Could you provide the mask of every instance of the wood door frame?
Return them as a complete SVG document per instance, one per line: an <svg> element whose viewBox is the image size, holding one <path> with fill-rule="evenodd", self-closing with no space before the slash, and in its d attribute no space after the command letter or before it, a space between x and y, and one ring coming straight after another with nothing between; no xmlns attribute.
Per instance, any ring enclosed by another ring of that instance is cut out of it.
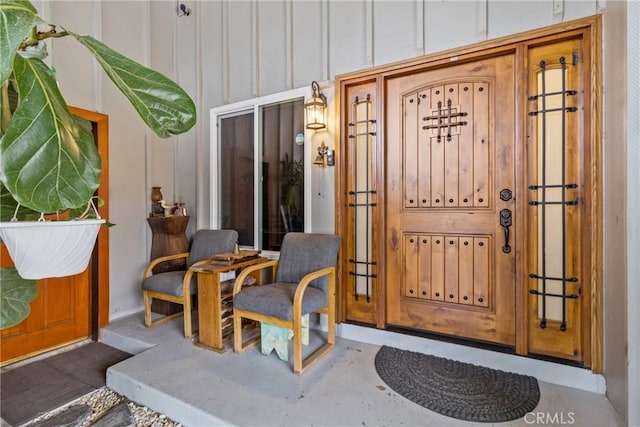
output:
<svg viewBox="0 0 640 427"><path fill-rule="evenodd" d="M603 367L603 307L602 294L603 261L602 246L603 239L602 152L602 131L601 127L602 107L601 37L602 15L595 15L565 23L541 28L475 44L350 73L335 76L336 106L336 152L337 164L335 184L336 203L335 216L336 230L339 235L346 236L348 231L346 188L346 164L342 160L341 153L347 153L348 124L340 122L348 107L342 98L350 86L373 80L377 81L376 102L378 106L385 105L384 86L386 78L444 67L454 62L474 61L485 57L514 51L516 59L516 117L516 169L519 174L525 164L523 141L526 135L526 74L523 69L528 47L575 37L581 37L589 54L585 59L591 72L586 90L591 92L586 96L584 133L592 171L585 183L586 192L590 195L592 204L587 208L586 215L591 224L595 224L589 241L585 244L589 248L587 264L591 273L589 290L591 299L589 313L591 329L588 335L591 371L601 374ZM524 285L516 286L516 311L521 314L516 317L516 353L526 354L527 344L527 299ZM382 281L378 281L377 289L380 306L375 309L378 315L374 326L384 330L386 322L386 299ZM376 253L380 277L385 277L384 267L387 261L383 244ZM384 138L384 119L383 109L378 107L376 111L377 125L377 138ZM527 228L526 220L519 221L515 232L518 240L515 244L523 244L524 232ZM346 306L339 297L338 321L346 320ZM385 211L381 208L376 216L378 223L386 233ZM517 277L525 277L524 267L527 259L517 259ZM525 205L521 201L514 207L519 218L525 219ZM348 282L348 272L345 268L340 268L339 284ZM341 253L348 253L348 239L341 239ZM376 179L384 179L384 164L382 160ZM525 188L517 188L518 194L526 194ZM342 296L345 292L340 285L338 294Z"/></svg>
<svg viewBox="0 0 640 427"><path fill-rule="evenodd" d="M109 227L102 226L99 231L92 259L90 279L91 292L90 296L92 309L90 323L93 339L97 339L97 330L109 324ZM109 117L104 114L76 107L68 106L71 112L95 124L95 141L101 161L101 172L97 196L103 200L104 204L98 208L99 214L104 218L109 218L109 161L108 153L109 143L108 139L109 133ZM97 287L97 300L94 294ZM97 260L97 266L93 265Z"/></svg>

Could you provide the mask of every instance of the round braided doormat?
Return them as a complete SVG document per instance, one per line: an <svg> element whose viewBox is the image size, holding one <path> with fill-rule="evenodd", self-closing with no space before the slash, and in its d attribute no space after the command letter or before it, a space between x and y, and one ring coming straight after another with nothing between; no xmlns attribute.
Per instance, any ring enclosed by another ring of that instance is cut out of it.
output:
<svg viewBox="0 0 640 427"><path fill-rule="evenodd" d="M392 389L404 397L426 408L446 416L467 421L484 422L504 422L520 418L535 408L539 401L540 394L537 380L533 377L511 373L415 352L382 346L375 358L376 371L384 382Z"/></svg>

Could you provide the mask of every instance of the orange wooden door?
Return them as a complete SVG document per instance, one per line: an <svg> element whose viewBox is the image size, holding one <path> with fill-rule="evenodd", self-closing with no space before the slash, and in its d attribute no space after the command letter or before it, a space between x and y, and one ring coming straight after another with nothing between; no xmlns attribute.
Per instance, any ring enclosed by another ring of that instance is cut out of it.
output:
<svg viewBox="0 0 640 427"><path fill-rule="evenodd" d="M515 187L515 87L513 54L495 57L399 77L387 79L385 108L387 168L386 182L387 252L387 324L515 346L515 270L517 249L514 245L515 213L513 194Z"/></svg>

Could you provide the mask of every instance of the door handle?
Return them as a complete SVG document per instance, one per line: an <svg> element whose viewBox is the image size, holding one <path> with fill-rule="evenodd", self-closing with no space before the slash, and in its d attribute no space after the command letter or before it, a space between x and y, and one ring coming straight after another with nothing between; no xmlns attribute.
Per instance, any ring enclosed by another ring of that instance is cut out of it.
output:
<svg viewBox="0 0 640 427"><path fill-rule="evenodd" d="M504 232L505 242L504 246L502 248L503 253L511 253L511 246L509 245L510 231L510 227L512 224L512 214L511 210L507 209L502 209L500 212L500 224L502 227Z"/></svg>

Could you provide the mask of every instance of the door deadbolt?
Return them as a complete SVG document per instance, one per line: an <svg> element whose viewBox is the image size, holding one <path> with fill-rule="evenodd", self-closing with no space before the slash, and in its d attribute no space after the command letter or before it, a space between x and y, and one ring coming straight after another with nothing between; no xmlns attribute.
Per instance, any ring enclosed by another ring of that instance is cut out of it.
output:
<svg viewBox="0 0 640 427"><path fill-rule="evenodd" d="M512 191L509 189L504 189L500 191L500 199L503 201L508 201L512 199Z"/></svg>

